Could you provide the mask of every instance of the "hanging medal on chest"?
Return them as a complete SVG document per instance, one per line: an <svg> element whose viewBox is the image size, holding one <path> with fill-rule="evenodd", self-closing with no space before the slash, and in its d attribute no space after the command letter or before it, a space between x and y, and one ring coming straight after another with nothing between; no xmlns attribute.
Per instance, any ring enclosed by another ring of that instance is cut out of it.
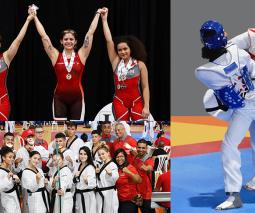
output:
<svg viewBox="0 0 255 213"><path fill-rule="evenodd" d="M120 89L125 89L127 87L124 82L127 78L126 76L128 71L126 68L122 68L119 75L119 84L118 82L117 87L118 91Z"/></svg>
<svg viewBox="0 0 255 213"><path fill-rule="evenodd" d="M68 73L66 74L66 78L67 80L71 80L72 78L72 77L71 73L74 62L75 54L75 53L73 50L69 64L67 58L65 51L63 51L63 58L65 66L66 69Z"/></svg>
<svg viewBox="0 0 255 213"><path fill-rule="evenodd" d="M69 72L66 76L66 79L69 80L73 77L72 76Z"/></svg>

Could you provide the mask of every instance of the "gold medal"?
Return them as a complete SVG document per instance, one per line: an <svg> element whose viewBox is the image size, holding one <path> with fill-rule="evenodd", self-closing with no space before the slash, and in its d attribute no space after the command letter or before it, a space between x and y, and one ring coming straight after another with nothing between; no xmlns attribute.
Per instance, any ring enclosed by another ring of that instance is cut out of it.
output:
<svg viewBox="0 0 255 213"><path fill-rule="evenodd" d="M69 72L66 76L66 79L69 80L73 77L72 76Z"/></svg>
<svg viewBox="0 0 255 213"><path fill-rule="evenodd" d="M120 84L118 84L117 87L118 91L121 87Z"/></svg>

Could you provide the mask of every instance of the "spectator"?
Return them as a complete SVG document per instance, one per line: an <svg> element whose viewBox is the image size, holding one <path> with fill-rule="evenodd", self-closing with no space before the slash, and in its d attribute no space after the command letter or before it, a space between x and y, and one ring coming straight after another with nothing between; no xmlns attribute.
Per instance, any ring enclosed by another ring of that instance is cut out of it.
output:
<svg viewBox="0 0 255 213"><path fill-rule="evenodd" d="M135 157L137 153L136 151L136 147L137 143L135 139L128 135L127 134L124 125L121 123L117 123L115 126L115 130L117 138L114 142L112 146L112 151L113 151L112 155L117 149L121 148L125 150L127 154L128 158L128 160L132 165Z"/></svg>
<svg viewBox="0 0 255 213"><path fill-rule="evenodd" d="M166 137L165 132L162 130L158 133L157 138L157 139L154 143L154 144L157 148L159 141L163 141L165 144L165 146L171 146L170 140Z"/></svg>
<svg viewBox="0 0 255 213"><path fill-rule="evenodd" d="M35 126L35 146L40 146L40 145L44 147L47 151L48 149L48 143L45 139L44 141L44 130L42 126L38 125L39 126Z"/></svg>
<svg viewBox="0 0 255 213"><path fill-rule="evenodd" d="M82 134L80 137L83 141L84 143L88 142L88 136L85 132L83 133Z"/></svg>
<svg viewBox="0 0 255 213"><path fill-rule="evenodd" d="M134 160L134 164L133 164L136 168L139 174L142 178L142 182L139 184L137 184L138 193L142 195L143 199L143 203L140 207L141 212L144 213L154 213L155 211L151 207L152 188L151 177L151 173L153 169L154 164L152 158L148 157L147 152L147 144L146 140L142 139L140 139L137 143L137 155Z"/></svg>
<svg viewBox="0 0 255 213"><path fill-rule="evenodd" d="M116 186L118 194L119 202L119 206L118 213L137 213L138 211L138 206L133 202L132 201L138 193L136 184L141 182L142 180L135 167L129 163L127 159L127 155L124 149L118 149L115 153L114 160L118 167L119 177L119 178L116 183Z"/></svg>
<svg viewBox="0 0 255 213"><path fill-rule="evenodd" d="M172 191L170 190L171 186L171 182L170 165L170 161L169 159L168 170L166 173L161 174L158 178L155 189L155 191L168 192ZM170 202L161 202L158 204L166 208L167 209L167 213L170 213Z"/></svg>

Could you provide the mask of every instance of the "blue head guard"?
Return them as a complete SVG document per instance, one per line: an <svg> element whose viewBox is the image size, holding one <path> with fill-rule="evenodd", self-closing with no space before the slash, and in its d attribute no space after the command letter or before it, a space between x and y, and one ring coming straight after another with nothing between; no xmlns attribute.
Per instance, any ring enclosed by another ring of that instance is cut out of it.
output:
<svg viewBox="0 0 255 213"><path fill-rule="evenodd" d="M227 43L227 38L224 34L224 30L222 25L218 22L213 20L208 20L210 21L206 21L201 27L200 32L201 40L205 47L209 49L217 49L223 47L225 47Z"/></svg>

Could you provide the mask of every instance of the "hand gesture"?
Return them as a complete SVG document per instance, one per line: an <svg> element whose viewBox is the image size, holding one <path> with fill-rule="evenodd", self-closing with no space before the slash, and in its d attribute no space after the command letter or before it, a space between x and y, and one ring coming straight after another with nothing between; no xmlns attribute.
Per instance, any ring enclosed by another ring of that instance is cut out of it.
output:
<svg viewBox="0 0 255 213"><path fill-rule="evenodd" d="M58 182L59 180L59 176L56 176L54 179L55 182Z"/></svg>
<svg viewBox="0 0 255 213"><path fill-rule="evenodd" d="M21 158L17 158L15 161L15 164L18 164L23 161L23 158L19 157Z"/></svg>
<svg viewBox="0 0 255 213"><path fill-rule="evenodd" d="M64 193L63 189L59 189L58 191L57 189L57 194L61 196L65 195L64 194Z"/></svg>
<svg viewBox="0 0 255 213"><path fill-rule="evenodd" d="M13 177L12 177L15 182L18 183L20 182L20 180L18 176L17 175L13 175Z"/></svg>
<svg viewBox="0 0 255 213"><path fill-rule="evenodd" d="M47 185L48 185L49 181L46 177L44 180L44 184Z"/></svg>
<svg viewBox="0 0 255 213"><path fill-rule="evenodd" d="M108 169L105 169L106 173L110 176L112 176L112 171Z"/></svg>
<svg viewBox="0 0 255 213"><path fill-rule="evenodd" d="M57 175L54 179L53 177L52 186L52 188L55 188L56 186L57 181L58 183L59 177Z"/></svg>
<svg viewBox="0 0 255 213"><path fill-rule="evenodd" d="M129 150L133 149L132 148L128 143L124 143L124 147L128 149Z"/></svg>
<svg viewBox="0 0 255 213"><path fill-rule="evenodd" d="M27 20L29 21L33 20L37 13L36 10L33 9L31 5L29 5L28 10L28 15Z"/></svg>
<svg viewBox="0 0 255 213"><path fill-rule="evenodd" d="M104 11L102 10L104 9L99 8L96 13L97 14L101 15Z"/></svg>
<svg viewBox="0 0 255 213"><path fill-rule="evenodd" d="M95 170L97 174L100 172L100 168L99 170L98 166Z"/></svg>
<svg viewBox="0 0 255 213"><path fill-rule="evenodd" d="M11 178L12 178L14 174L11 172L9 172L7 176L9 180Z"/></svg>
<svg viewBox="0 0 255 213"><path fill-rule="evenodd" d="M147 166L143 164L142 164L140 168L141 169L145 171L147 171Z"/></svg>
<svg viewBox="0 0 255 213"><path fill-rule="evenodd" d="M65 159L70 162L72 163L73 162L70 156L68 154L68 157L67 155Z"/></svg>
<svg viewBox="0 0 255 213"><path fill-rule="evenodd" d="M101 12L101 16L102 20L107 20L108 12L108 8L104 7L103 7Z"/></svg>
<svg viewBox="0 0 255 213"><path fill-rule="evenodd" d="M88 175L85 175L83 178L85 183L88 184Z"/></svg>
<svg viewBox="0 0 255 213"><path fill-rule="evenodd" d="M75 177L78 177L80 175L80 171L78 171L75 173Z"/></svg>
<svg viewBox="0 0 255 213"><path fill-rule="evenodd" d="M150 114L149 108L148 107L144 107L142 111L142 115L144 118L148 118Z"/></svg>
<svg viewBox="0 0 255 213"><path fill-rule="evenodd" d="M42 177L42 175L38 172L36 175L36 180L39 181Z"/></svg>
<svg viewBox="0 0 255 213"><path fill-rule="evenodd" d="M126 167L125 166L122 170L124 173L129 174L130 172L128 168Z"/></svg>

